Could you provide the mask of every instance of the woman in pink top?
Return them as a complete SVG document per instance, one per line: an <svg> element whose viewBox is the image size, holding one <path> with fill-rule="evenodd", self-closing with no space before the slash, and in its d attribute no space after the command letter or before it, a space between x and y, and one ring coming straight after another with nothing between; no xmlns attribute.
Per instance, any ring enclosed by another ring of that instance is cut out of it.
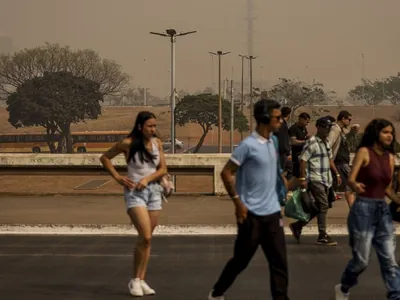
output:
<svg viewBox="0 0 400 300"><path fill-rule="evenodd" d="M382 277L388 292L387 299L400 300L400 270L395 258L395 246L394 227L391 214L385 196L400 204L400 200L392 188L392 180L395 162L395 130L392 123L384 119L375 119L370 122L366 128L354 160L349 178L347 183L357 195L355 202L351 205L348 221L349 240L352 251L352 258L349 262L342 276L341 281L335 288L336 300L348 300L350 288L356 285L359 275L367 268L372 245L375 249L380 264Z"/></svg>

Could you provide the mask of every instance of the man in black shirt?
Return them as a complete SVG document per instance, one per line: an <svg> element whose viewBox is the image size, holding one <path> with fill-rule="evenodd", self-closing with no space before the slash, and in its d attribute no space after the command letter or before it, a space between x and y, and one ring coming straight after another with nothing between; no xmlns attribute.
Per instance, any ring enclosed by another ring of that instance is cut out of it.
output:
<svg viewBox="0 0 400 300"><path fill-rule="evenodd" d="M291 112L291 108L287 107L282 107L281 111L283 122L278 132L274 133L277 137L279 142L279 155L280 159L281 167L286 174L286 178L290 181L292 173L291 160L291 151L289 133L287 122L290 116Z"/></svg>
<svg viewBox="0 0 400 300"><path fill-rule="evenodd" d="M300 166L298 157L302 151L305 141L309 138L307 128L306 128L309 123L311 118L309 114L304 112L299 115L298 122L291 126L289 130L289 134L290 138L292 154L293 172L293 176L298 178L300 175Z"/></svg>
<svg viewBox="0 0 400 300"><path fill-rule="evenodd" d="M339 187L344 190L346 199L350 208L353 203L355 198L352 190L348 187L347 182L351 170L350 165L350 151L347 139L348 133L357 133L359 128L357 125L350 128L352 117L349 111L340 111L337 118L337 123L332 128L329 134L328 139L332 152L334 162L342 180L342 185Z"/></svg>

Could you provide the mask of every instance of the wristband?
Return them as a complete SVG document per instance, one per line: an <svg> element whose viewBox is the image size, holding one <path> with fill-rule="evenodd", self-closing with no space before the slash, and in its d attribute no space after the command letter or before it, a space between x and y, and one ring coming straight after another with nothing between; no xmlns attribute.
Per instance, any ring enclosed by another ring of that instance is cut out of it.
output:
<svg viewBox="0 0 400 300"><path fill-rule="evenodd" d="M236 195L232 197L232 200L236 200L239 199L239 195Z"/></svg>
<svg viewBox="0 0 400 300"><path fill-rule="evenodd" d="M306 178L298 178L298 180L302 181L306 181Z"/></svg>
<svg viewBox="0 0 400 300"><path fill-rule="evenodd" d="M338 173L335 175L338 177L340 177L340 174Z"/></svg>

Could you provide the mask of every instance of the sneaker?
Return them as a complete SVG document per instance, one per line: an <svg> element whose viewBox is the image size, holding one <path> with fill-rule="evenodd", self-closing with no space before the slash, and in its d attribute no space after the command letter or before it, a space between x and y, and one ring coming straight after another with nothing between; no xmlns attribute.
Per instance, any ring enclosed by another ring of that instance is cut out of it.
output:
<svg viewBox="0 0 400 300"><path fill-rule="evenodd" d="M291 231L293 236L298 243L300 243L300 239L301 233L302 231L300 225L299 227L297 222L289 224L289 227Z"/></svg>
<svg viewBox="0 0 400 300"><path fill-rule="evenodd" d="M155 295L155 290L149 287L149 285L143 280L141 280L141 285L143 292L144 295Z"/></svg>
<svg viewBox="0 0 400 300"><path fill-rule="evenodd" d="M331 238L328 234L324 233L322 234L320 234L317 241L318 244L330 246L336 246L337 244L337 242Z"/></svg>
<svg viewBox="0 0 400 300"><path fill-rule="evenodd" d="M143 288L142 287L141 280L138 278L134 279L131 279L129 283L128 282L128 287L131 295L135 297L139 297L144 296Z"/></svg>
<svg viewBox="0 0 400 300"><path fill-rule="evenodd" d="M349 298L349 293L346 294L341 291L341 284L337 284L334 289L335 289L335 300L348 300Z"/></svg>
<svg viewBox="0 0 400 300"><path fill-rule="evenodd" d="M208 300L225 300L227 299L223 296L218 296L216 297L212 296L213 291L212 290L209 294L209 295L207 299Z"/></svg>

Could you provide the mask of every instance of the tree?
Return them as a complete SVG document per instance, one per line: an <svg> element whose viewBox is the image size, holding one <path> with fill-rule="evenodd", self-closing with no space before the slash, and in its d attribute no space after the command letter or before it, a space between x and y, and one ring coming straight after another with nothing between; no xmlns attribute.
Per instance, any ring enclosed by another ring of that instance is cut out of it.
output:
<svg viewBox="0 0 400 300"><path fill-rule="evenodd" d="M311 106L316 104L320 104L330 100L334 96L334 92L325 92L324 89L323 84L314 82L312 85L306 84L305 82L284 78L280 78L280 82L272 87L271 89L266 92L269 98L279 101L282 105L290 107L292 111L292 116L294 115L295 111L299 108L303 106Z"/></svg>
<svg viewBox="0 0 400 300"><path fill-rule="evenodd" d="M47 43L43 46L22 50L13 54L5 55L0 55L0 90L8 95L27 81L34 78L43 76L45 72L71 72L74 76L81 77L94 81L100 86L100 92L104 95L115 95L121 93L128 84L130 80L130 76L122 72L121 66L111 60L100 58L99 54L92 50L72 50L68 46L62 47L57 44L51 44Z"/></svg>
<svg viewBox="0 0 400 300"><path fill-rule="evenodd" d="M348 92L349 96L355 101L364 100L370 105L376 105L380 103L384 100L384 82L379 80L371 81L363 78L363 83L354 87L353 89Z"/></svg>
<svg viewBox="0 0 400 300"><path fill-rule="evenodd" d="M382 87L382 91L384 98L385 99L389 100L392 104L397 105L395 104L400 104L400 76L390 76L383 81Z"/></svg>
<svg viewBox="0 0 400 300"><path fill-rule="evenodd" d="M195 148L194 153L198 152L202 145L208 133L211 129L213 125L218 127L218 95L208 94L200 94L196 95L188 95L182 98L180 102L176 105L175 114L176 121L178 125L183 126L189 123L198 123L204 131ZM235 106L234 117L234 126L236 131L243 132L248 130L248 119L239 111L237 106ZM230 131L230 102L226 100L222 100L222 122L223 130Z"/></svg>
<svg viewBox="0 0 400 300"><path fill-rule="evenodd" d="M101 112L100 101L103 101L103 96L100 90L100 85L96 82L82 77L78 77L69 72L45 72L43 76L27 80L17 88L16 92L9 95L7 101L9 116L9 122L16 128L24 126L41 126L45 128L47 133L49 147L52 152L55 152L54 137L59 134L60 138L59 142L65 141L68 154L73 152L70 125L89 119L97 119Z"/></svg>

